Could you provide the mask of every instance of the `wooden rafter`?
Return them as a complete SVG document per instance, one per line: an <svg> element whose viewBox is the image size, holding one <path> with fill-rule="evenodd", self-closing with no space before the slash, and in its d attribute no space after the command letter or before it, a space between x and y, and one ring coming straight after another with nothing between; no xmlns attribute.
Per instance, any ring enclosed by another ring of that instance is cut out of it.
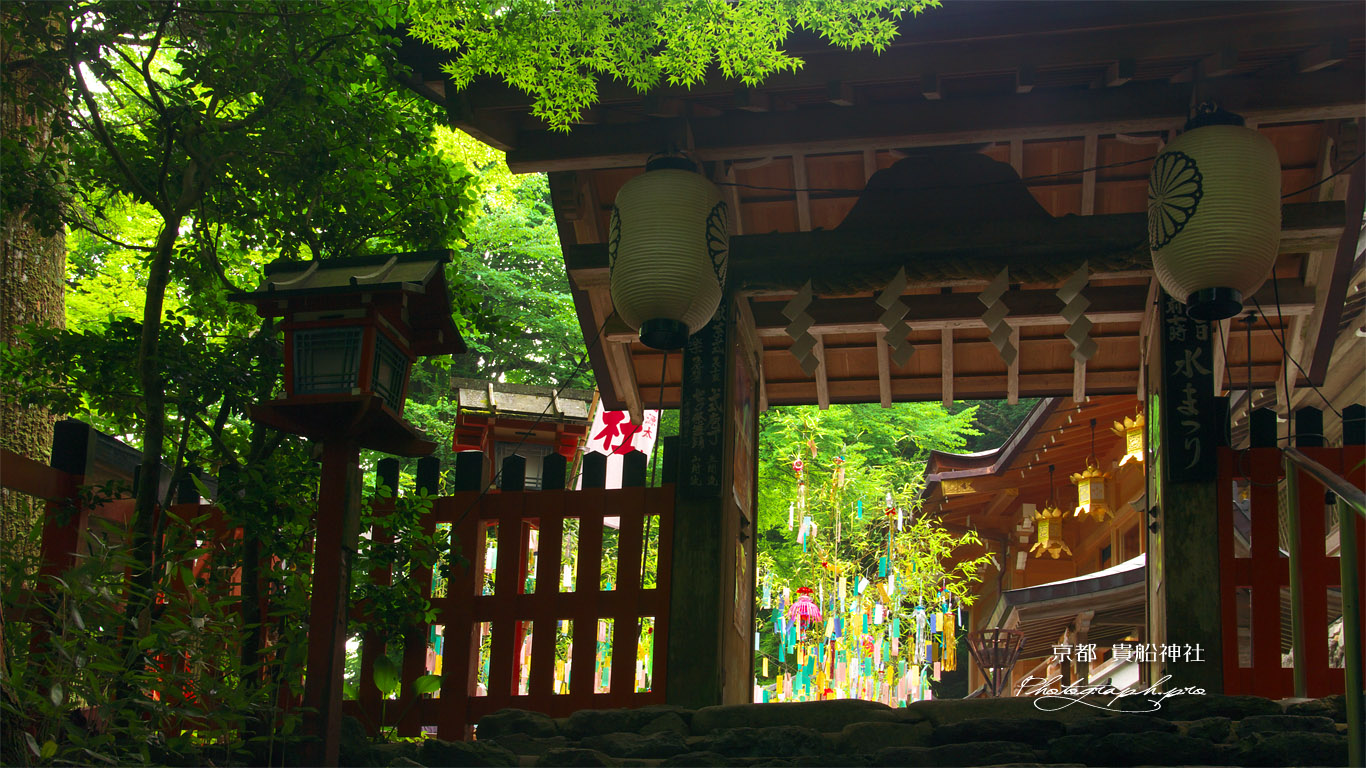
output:
<svg viewBox="0 0 1366 768"><path fill-rule="evenodd" d="M816 339L813 353L816 357L818 364L815 372L817 403L821 410L828 409L831 403L824 339L820 334L813 334Z"/></svg>
<svg viewBox="0 0 1366 768"><path fill-rule="evenodd" d="M879 390L879 401L884 408L892 406L890 370L890 347L882 334L878 334L876 342L877 347L876 352L877 357Z"/></svg>
<svg viewBox="0 0 1366 768"><path fill-rule="evenodd" d="M796 153L792 157L793 175L797 208L798 227L799 231L806 232L811 230L812 226L810 196L808 189L808 178L805 154Z"/></svg>
<svg viewBox="0 0 1366 768"><path fill-rule="evenodd" d="M1010 343L1016 350L1016 355L1009 365L1007 371L1007 402L1011 405L1017 404L1019 400L1020 368L1020 329L1018 325L1011 325Z"/></svg>
<svg viewBox="0 0 1366 768"><path fill-rule="evenodd" d="M981 328L980 303L971 293L919 294L907 298L908 311L905 320L915 331L951 328ZM815 299L807 309L813 319L812 332L831 333L875 333L884 330L878 319L880 309L870 297ZM1145 318L1144 302L1149 294L1149 287L1140 285L1090 286L1086 292L1092 303L1086 315L1095 323L1137 323ZM1017 334L1020 327L1047 326L1066 324L1060 315L1062 304L1051 290L1007 291L1002 300L1011 311L1007 318ZM758 301L752 306L758 335L762 337L784 336L781 301ZM1313 311L1313 292L1283 278L1279 288L1284 314L1295 316ZM1255 295L1260 301L1269 301L1273 289L1270 282Z"/></svg>
<svg viewBox="0 0 1366 768"><path fill-rule="evenodd" d="M759 412L767 411L768 401L764 362L763 347L756 331L755 323L749 299L743 295L736 298L737 317L740 333L744 335L748 347L752 350L756 357L759 397Z"/></svg>
<svg viewBox="0 0 1366 768"><path fill-rule="evenodd" d="M1099 137L1095 134L1087 134L1084 139L1083 160L1082 189L1081 212L1083 216L1091 216L1095 211L1095 205L1097 172L1095 168L1097 164Z"/></svg>
<svg viewBox="0 0 1366 768"><path fill-rule="evenodd" d="M506 160L514 172L641 166L660 146L685 145L690 134L697 158L710 161L802 152L808 154L905 147L1009 141L1016 138L1041 139L1171 130L1185 124L1194 85L1147 81L1129 83L1125 87L1084 90L1035 90L1029 94L973 95L915 103L873 103L849 108L823 104L802 109L798 120L789 112L736 112L704 119L657 119L643 123L606 123L578 128L572 135L549 131L522 131ZM1366 77L1359 71L1330 69L1280 77L1228 77L1219 82L1220 103L1256 122L1353 118L1360 109Z"/></svg>
<svg viewBox="0 0 1366 768"><path fill-rule="evenodd" d="M941 382L942 402L946 407L951 406L954 399L954 378L953 341L953 329L946 327L941 330Z"/></svg>
<svg viewBox="0 0 1366 768"><path fill-rule="evenodd" d="M851 274L870 269L883 273L903 263L910 274L927 262L950 266L976 254L993 253L996 273L1002 263L1011 265L1012 279L1045 260L1091 258L1092 267L1103 254L1146 269L1146 213L1129 213L1054 219L1050 218L996 221L989 227L971 223L941 223L905 230L828 230L736 236L730 241L730 279L734 287L756 293L794 291L810 277L819 285L824 281L846 282ZM1340 201L1286 205L1283 210L1280 253L1289 254L1336 247L1343 230L1345 207ZM607 269L607 244L565 245L566 264L573 280L580 271ZM940 280L936 285L953 285L989 279L985 270L982 277ZM1094 267L1093 279L1105 279L1107 272Z"/></svg>

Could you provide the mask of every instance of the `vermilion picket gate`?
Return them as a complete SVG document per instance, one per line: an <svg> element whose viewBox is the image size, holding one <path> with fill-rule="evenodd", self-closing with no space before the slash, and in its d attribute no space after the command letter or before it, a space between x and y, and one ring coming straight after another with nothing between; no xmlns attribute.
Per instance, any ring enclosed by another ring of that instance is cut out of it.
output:
<svg viewBox="0 0 1366 768"><path fill-rule="evenodd" d="M1219 456L1218 510L1221 575L1219 587L1222 614L1225 693L1281 698L1294 695L1293 669L1282 665L1282 589L1289 587L1289 559L1280 551L1277 479L1283 476L1283 456L1277 447L1242 450L1221 449ZM1344 669L1331 667L1328 655L1328 589L1342 586L1339 558L1326 555L1325 494L1323 486L1301 470L1299 474L1300 570L1302 576L1306 658L1293 661L1306 670L1307 695L1316 698L1345 692ZM1366 446L1349 446L1342 448L1300 448L1304 454L1361 488L1366 488ZM1250 557L1235 557L1233 510L1234 483L1250 488ZM1240 666L1237 595L1239 589L1250 589L1251 667ZM1357 526L1357 552L1366 552L1366 526ZM1357 574L1359 584L1366 586L1366 560ZM1344 620L1366 622L1366 604L1361 615Z"/></svg>
<svg viewBox="0 0 1366 768"><path fill-rule="evenodd" d="M416 627L405 639L402 669L404 683L396 700L383 701L373 681L374 662L382 650L367 643L363 646L359 700L345 702L348 711L371 727L396 725L399 735L416 735L433 725L442 739L464 739L481 716L509 706L563 717L578 709L646 706L664 701L674 491L672 484L657 488L596 489L490 493L464 492L439 498L425 520L428 532L448 523L469 566L454 568L444 596L430 598L437 615L433 624L444 626L444 658L440 691L434 698L417 695L409 682L426 673L430 625ZM572 650L567 693L554 692L557 628L563 620L572 621ZM610 679L606 692L594 692L598 620L612 619ZM636 691L636 663L640 628L647 617L653 619L654 652L650 660L649 691ZM609 590L602 585L604 519L618 519L617 579ZM578 519L577 565L573 590L566 589L559 575L569 560L561 552L565 522ZM644 589L641 576L646 522L658 532L655 586ZM492 594L484 594L486 537L496 525L496 566ZM478 690L481 626L487 622L491 629L486 692ZM538 531L534 590L527 592L527 577L532 565L528 546L532 530ZM431 595L431 573L410 574L420 581L424 594ZM529 659L519 654L528 628L532 636ZM526 693L519 692L523 671L527 671Z"/></svg>

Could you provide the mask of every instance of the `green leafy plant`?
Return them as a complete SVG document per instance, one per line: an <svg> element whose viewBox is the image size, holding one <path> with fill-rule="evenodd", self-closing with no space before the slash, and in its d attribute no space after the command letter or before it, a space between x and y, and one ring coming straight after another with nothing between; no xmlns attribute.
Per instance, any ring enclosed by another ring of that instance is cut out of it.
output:
<svg viewBox="0 0 1366 768"><path fill-rule="evenodd" d="M798 70L803 61L781 48L791 33L799 29L818 34L832 44L849 49L867 47L880 52L898 35L897 21L909 11L913 15L940 4L935 0L710 0L550 0L413 0L411 34L452 54L452 60L444 66L456 88L465 88L479 76L492 75L533 96L532 113L557 130L567 130L585 109L597 102L599 79L621 81L641 93L661 84L689 87L705 80L714 71L752 87L773 74Z"/></svg>

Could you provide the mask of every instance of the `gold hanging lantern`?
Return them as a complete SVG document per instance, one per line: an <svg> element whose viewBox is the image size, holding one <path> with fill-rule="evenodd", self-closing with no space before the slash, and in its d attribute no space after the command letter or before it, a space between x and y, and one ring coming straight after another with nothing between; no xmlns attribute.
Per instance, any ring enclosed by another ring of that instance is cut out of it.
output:
<svg viewBox="0 0 1366 768"><path fill-rule="evenodd" d="M1071 475L1070 481L1077 487L1078 497L1078 505L1073 512L1074 516L1088 514L1099 523L1103 521L1111 514L1105 491L1105 484L1108 474L1101 471L1096 460L1094 449L1095 428L1097 423L1096 419L1091 419L1092 453L1083 472Z"/></svg>
<svg viewBox="0 0 1366 768"><path fill-rule="evenodd" d="M1063 539L1062 530L1063 512L1055 505L1053 482L1054 465L1050 465L1050 497L1044 508L1036 511L1033 518L1037 527L1037 541L1031 549L1037 559L1046 553L1056 560L1063 552L1070 556L1072 552Z"/></svg>
<svg viewBox="0 0 1366 768"><path fill-rule="evenodd" d="M1074 516L1088 514L1098 522L1105 520L1110 514L1109 506L1105 496L1105 481L1108 476L1093 465L1089 464L1082 473L1072 474L1071 481L1077 486L1078 494L1078 505L1074 512Z"/></svg>
<svg viewBox="0 0 1366 768"><path fill-rule="evenodd" d="M1115 422L1112 431L1123 438L1125 442L1125 453L1118 465L1122 466L1132 460L1144 462L1144 440L1145 418L1141 412L1134 417L1126 417L1122 422Z"/></svg>

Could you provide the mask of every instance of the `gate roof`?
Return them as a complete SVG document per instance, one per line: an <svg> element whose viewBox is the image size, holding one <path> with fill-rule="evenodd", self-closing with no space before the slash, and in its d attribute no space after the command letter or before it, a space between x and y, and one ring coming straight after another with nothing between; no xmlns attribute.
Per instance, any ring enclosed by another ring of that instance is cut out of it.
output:
<svg viewBox="0 0 1366 768"><path fill-rule="evenodd" d="M1217 376L1232 368L1258 387L1272 387L1282 369L1279 337L1291 339L1311 382L1324 376L1345 297L1353 254L1336 250L1346 221L1359 221L1360 211L1345 211L1346 174L1314 187L1361 153L1357 118L1366 112L1366 6L1358 2L958 2L905 21L899 38L883 55L839 50L797 35L787 46L805 65L749 90L716 75L690 90L665 86L643 95L620 83L600 83L600 102L569 133L554 132L530 115L530 97L489 79L455 92L439 71L442 55L410 41L405 55L418 73L412 88L448 107L452 123L506 152L513 171L547 171L575 302L585 339L601 338L589 351L606 406L636 410L662 396L665 408L678 404L683 361L674 353L661 374L661 353L642 346L612 312L604 248L611 202L649 155L675 144L697 156L739 215L733 216L731 289L740 297L742 330L762 346L762 398L769 404L1131 394L1141 389L1141 363L1157 290L1146 251L1146 180L1152 155L1181 128L1193 104L1210 99L1241 115L1274 142L1282 162L1282 188L1287 196L1281 252L1273 277L1257 298L1272 316L1253 331L1251 349L1224 324ZM1000 162L1037 205L1037 216L974 197L968 183L954 197L963 217L917 216L943 188L902 178L883 183L906 194L857 222L846 220L875 174L964 151ZM1075 364L1055 290L1084 261L1091 269L1089 316L1098 351L1087 364ZM911 278L904 294L915 352L904 366L890 360L873 298L901 266ZM1004 265L1011 267L1011 289L1005 297L1022 354L1008 367L989 340L977 295ZM810 278L817 297L810 308L820 365L808 376L790 352L780 308Z"/></svg>

